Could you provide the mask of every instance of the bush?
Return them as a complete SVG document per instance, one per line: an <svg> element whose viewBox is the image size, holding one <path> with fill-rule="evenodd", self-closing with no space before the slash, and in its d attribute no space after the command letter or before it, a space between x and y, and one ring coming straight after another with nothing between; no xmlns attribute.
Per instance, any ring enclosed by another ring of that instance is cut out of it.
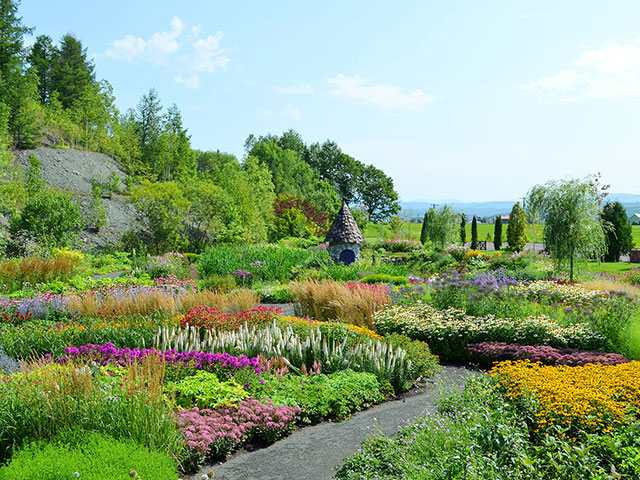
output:
<svg viewBox="0 0 640 480"><path fill-rule="evenodd" d="M119 441L96 432L79 432L64 432L50 442L37 442L20 449L13 457L7 466L0 468L0 476L5 480L49 480L74 479L76 471L81 480L109 480L129 478L164 480L174 480L178 478L177 467L173 459L159 452L153 452L142 446L129 441ZM135 471L137 476L130 475Z"/></svg>
<svg viewBox="0 0 640 480"><path fill-rule="evenodd" d="M352 412L364 409L384 400L384 395L374 374L346 370L336 372L328 376L321 374L313 374L306 376L286 375L281 379L272 376L253 393L258 397L266 397L273 400L276 405L286 405L300 407L300 419L307 424L325 419L335 419L342 420L348 417Z"/></svg>
<svg viewBox="0 0 640 480"><path fill-rule="evenodd" d="M201 370L194 375L184 378L178 382L167 384L167 390L171 390L176 393L176 402L178 406L185 408L189 408L195 405L200 408L206 408L211 409L223 406L228 406L237 405L239 401L249 396L248 392L240 385L233 380L221 382L215 374Z"/></svg>
<svg viewBox="0 0 640 480"><path fill-rule="evenodd" d="M80 207L73 199L71 194L46 188L34 194L28 196L25 204L19 214L11 219L9 230L11 234L12 247L15 253L24 254L28 248L28 243L32 241L45 248L66 247L71 246L77 238L79 232L83 227L82 213Z"/></svg>

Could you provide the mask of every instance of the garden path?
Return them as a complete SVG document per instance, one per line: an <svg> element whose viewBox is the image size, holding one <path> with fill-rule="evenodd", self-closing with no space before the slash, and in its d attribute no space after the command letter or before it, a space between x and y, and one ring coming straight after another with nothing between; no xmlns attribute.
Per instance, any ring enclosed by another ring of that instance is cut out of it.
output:
<svg viewBox="0 0 640 480"><path fill-rule="evenodd" d="M433 411L437 399L444 388L462 386L466 377L479 373L463 367L453 366L443 366L443 372L429 379L427 385L396 400L387 402L365 411L357 413L350 419L341 423L325 423L301 429L268 447L250 452L242 452L222 464L205 466L196 474L186 478L192 480L201 480L202 476L213 470L215 474L215 480L323 480L332 478L336 468L342 464L345 457L353 455L368 436L379 431L387 435L392 434L428 410Z"/></svg>

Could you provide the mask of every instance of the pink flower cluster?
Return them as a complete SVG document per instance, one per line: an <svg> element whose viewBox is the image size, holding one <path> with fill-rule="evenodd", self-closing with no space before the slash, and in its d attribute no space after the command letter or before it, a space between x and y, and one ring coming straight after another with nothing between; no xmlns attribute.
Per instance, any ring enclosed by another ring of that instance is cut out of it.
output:
<svg viewBox="0 0 640 480"><path fill-rule="evenodd" d="M607 353L596 351L584 351L567 348L558 348L542 345L525 345L509 344L502 342L484 342L467 345L467 351L474 359L485 362L489 362L509 360L528 360L550 365L566 365L575 366L589 364L614 365L629 362L624 356L616 353Z"/></svg>
<svg viewBox="0 0 640 480"><path fill-rule="evenodd" d="M230 406L218 408L214 410L194 408L179 411L176 416L176 422L181 432L185 437L187 446L204 457L225 456L239 446L254 438L258 438L271 443L291 431L296 417L300 413L300 408L287 406L274 406L270 400L266 403L256 400L253 396L240 401L237 407Z"/></svg>

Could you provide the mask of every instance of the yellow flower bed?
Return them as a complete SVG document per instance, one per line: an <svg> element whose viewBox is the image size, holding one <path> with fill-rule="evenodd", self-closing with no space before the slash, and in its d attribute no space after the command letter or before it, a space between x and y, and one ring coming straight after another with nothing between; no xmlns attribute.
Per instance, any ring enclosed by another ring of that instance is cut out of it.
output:
<svg viewBox="0 0 640 480"><path fill-rule="evenodd" d="M507 397L519 401L523 400L532 410L532 415L535 421L534 431L544 431L555 425L567 428L574 434L579 430L590 432L610 432L620 425L626 424L638 417L638 408L640 404L640 362L636 361L612 366L589 364L582 366L547 366L527 361L507 361L496 365L489 374L496 377Z"/></svg>
<svg viewBox="0 0 640 480"><path fill-rule="evenodd" d="M539 280L526 285L520 284L514 287L514 290L522 294L531 299L539 298L544 295L550 295L563 302L576 303L586 301L599 296L602 296L602 292L579 285L559 284L555 281Z"/></svg>

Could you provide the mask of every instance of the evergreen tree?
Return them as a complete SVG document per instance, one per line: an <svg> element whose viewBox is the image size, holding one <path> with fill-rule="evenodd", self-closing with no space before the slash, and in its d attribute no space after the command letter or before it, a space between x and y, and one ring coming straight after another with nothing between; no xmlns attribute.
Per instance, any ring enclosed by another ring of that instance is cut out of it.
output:
<svg viewBox="0 0 640 480"><path fill-rule="evenodd" d="M496 218L495 222L494 231L494 248L497 252L501 249L502 245L502 220L500 215L499 214Z"/></svg>
<svg viewBox="0 0 640 480"><path fill-rule="evenodd" d="M136 133L139 143L141 162L150 170L157 171L156 165L156 160L158 148L158 140L162 132L163 120L161 112L162 106L156 90L153 87L149 92L142 97L136 108L135 115L136 129Z"/></svg>
<svg viewBox="0 0 640 480"><path fill-rule="evenodd" d="M186 179L195 176L196 172L196 156L190 145L190 137L183 126L181 114L176 104L173 104L167 111L165 122L165 130L167 134L170 164L168 166L168 170L163 171L159 176L166 181L173 179Z"/></svg>
<svg viewBox="0 0 640 480"><path fill-rule="evenodd" d="M460 228L460 238L462 246L465 246L466 242L466 216L463 212L461 215Z"/></svg>
<svg viewBox="0 0 640 480"><path fill-rule="evenodd" d="M517 252L522 251L526 245L527 241L526 226L526 217L524 211L519 202L516 202L513 207L510 215L507 230L507 241L510 249Z"/></svg>
<svg viewBox="0 0 640 480"><path fill-rule="evenodd" d="M57 49L53 43L51 37L44 35L39 35L30 49L27 59L31 69L35 72L38 78L38 91L41 103L48 103L50 97L53 90L53 63L58 54Z"/></svg>
<svg viewBox="0 0 640 480"><path fill-rule="evenodd" d="M606 244L606 252L603 259L608 262L615 262L619 261L621 255L626 254L633 248L632 228L628 220L626 210L620 202L606 203L601 214L602 220L605 226Z"/></svg>
<svg viewBox="0 0 640 480"><path fill-rule="evenodd" d="M72 35L66 34L60 41L60 46L53 60L53 68L51 74L52 86L52 90L57 92L60 102L64 108L72 108L80 98L88 85L96 81L95 76L93 63L87 59L87 49L82 47L82 43Z"/></svg>
<svg viewBox="0 0 640 480"><path fill-rule="evenodd" d="M22 18L17 16L18 7L21 1L17 0L0 0L0 79L6 81L11 75L21 71L23 64L23 36L31 32L34 29L26 27L22 24Z"/></svg>
<svg viewBox="0 0 640 480"><path fill-rule="evenodd" d="M54 58L52 73L52 90L57 92L59 100L65 108L70 108L80 99L87 86L95 82L94 65L87 57L86 47L84 50L80 41L71 35L68 34L63 36L60 42L60 46Z"/></svg>
<svg viewBox="0 0 640 480"><path fill-rule="evenodd" d="M424 215L421 231L420 238L421 243L424 245L426 242L428 238L428 223L429 219L428 210Z"/></svg>
<svg viewBox="0 0 640 480"><path fill-rule="evenodd" d="M471 250L476 250L478 246L478 236L477 223L477 219L475 215L474 215L472 220L471 233Z"/></svg>

